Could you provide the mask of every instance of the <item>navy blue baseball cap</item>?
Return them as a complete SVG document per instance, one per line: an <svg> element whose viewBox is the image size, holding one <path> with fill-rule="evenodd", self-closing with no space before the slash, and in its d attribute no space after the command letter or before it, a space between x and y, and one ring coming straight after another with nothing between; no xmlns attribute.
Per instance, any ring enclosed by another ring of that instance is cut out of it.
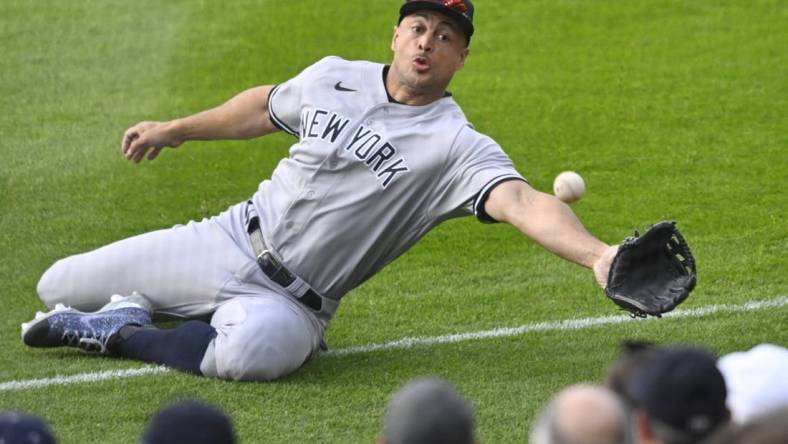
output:
<svg viewBox="0 0 788 444"><path fill-rule="evenodd" d="M654 350L641 365L640 369L634 374L627 387L628 394L638 407L644 410L650 419L662 425L669 434L695 442L700 438L707 436L729 420L730 415L726 405L727 390L724 379L716 364L716 357L708 351L700 348L680 346Z"/></svg>
<svg viewBox="0 0 788 444"><path fill-rule="evenodd" d="M48 425L42 420L36 417L16 412L2 412L0 415L0 443L29 444L55 444L56 441L52 432Z"/></svg>
<svg viewBox="0 0 788 444"><path fill-rule="evenodd" d="M407 0L400 9L400 14L399 23L405 17L419 10L432 10L442 13L456 21L465 33L468 41L468 43L474 32L473 20L474 8L473 3L469 0Z"/></svg>

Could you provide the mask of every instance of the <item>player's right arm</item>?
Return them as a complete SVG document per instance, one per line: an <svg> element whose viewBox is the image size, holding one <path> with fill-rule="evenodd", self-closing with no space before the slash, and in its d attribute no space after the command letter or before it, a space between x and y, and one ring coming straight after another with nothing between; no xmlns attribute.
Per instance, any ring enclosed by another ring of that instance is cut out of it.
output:
<svg viewBox="0 0 788 444"><path fill-rule="evenodd" d="M153 160L164 147L176 148L187 140L252 139L280 130L271 122L268 106L268 98L273 85L255 87L244 91L219 106L187 117L165 122L141 122L128 129L123 136L121 150L126 159L138 163L147 155L148 160Z"/></svg>
<svg viewBox="0 0 788 444"><path fill-rule="evenodd" d="M485 204L485 211L494 220L510 223L525 235L549 251L563 258L591 269L597 281L602 288L606 287L609 270L618 247L610 246L598 239L588 232L569 206L552 195L536 190L524 181L506 181L492 189Z"/></svg>

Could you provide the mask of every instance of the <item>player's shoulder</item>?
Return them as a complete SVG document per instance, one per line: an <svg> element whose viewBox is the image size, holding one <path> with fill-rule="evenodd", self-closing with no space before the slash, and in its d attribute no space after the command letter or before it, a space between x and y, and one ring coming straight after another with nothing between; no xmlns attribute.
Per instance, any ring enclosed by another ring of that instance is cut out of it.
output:
<svg viewBox="0 0 788 444"><path fill-rule="evenodd" d="M504 152L499 143L490 136L479 131L472 126L467 120L459 129L454 140L453 147L460 152L466 152L478 154L496 152Z"/></svg>
<svg viewBox="0 0 788 444"><path fill-rule="evenodd" d="M312 67L321 71L347 71L370 70L382 69L382 64L363 60L347 60L341 57L334 55L330 55L325 57L324 57L312 65Z"/></svg>

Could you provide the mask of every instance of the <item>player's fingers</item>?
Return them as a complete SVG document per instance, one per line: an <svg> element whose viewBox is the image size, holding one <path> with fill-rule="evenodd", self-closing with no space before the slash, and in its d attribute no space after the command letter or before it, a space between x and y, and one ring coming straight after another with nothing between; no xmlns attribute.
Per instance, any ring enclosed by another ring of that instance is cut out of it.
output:
<svg viewBox="0 0 788 444"><path fill-rule="evenodd" d="M126 159L138 163L142 159L149 147L146 141L142 136L133 141L125 154Z"/></svg>
<svg viewBox="0 0 788 444"><path fill-rule="evenodd" d="M139 134L135 134L129 137L130 138L125 139L122 148L122 154L126 154L130 149L133 142L139 138Z"/></svg>
<svg viewBox="0 0 788 444"><path fill-rule="evenodd" d="M121 147L121 152L125 155L129 148L131 144L135 139L139 137L139 133L136 130L134 126L125 132L122 140Z"/></svg>
<svg viewBox="0 0 788 444"><path fill-rule="evenodd" d="M158 156L162 149L161 147L158 147L151 150L147 157L149 161L150 160L153 160Z"/></svg>
<svg viewBox="0 0 788 444"><path fill-rule="evenodd" d="M127 145L123 153L124 157L129 161L132 157L134 153L138 148L140 142L139 138L138 138L126 141L126 145Z"/></svg>
<svg viewBox="0 0 788 444"><path fill-rule="evenodd" d="M137 150L134 154L131 160L135 163L140 163L140 161L144 158L150 147L146 146L142 148Z"/></svg>

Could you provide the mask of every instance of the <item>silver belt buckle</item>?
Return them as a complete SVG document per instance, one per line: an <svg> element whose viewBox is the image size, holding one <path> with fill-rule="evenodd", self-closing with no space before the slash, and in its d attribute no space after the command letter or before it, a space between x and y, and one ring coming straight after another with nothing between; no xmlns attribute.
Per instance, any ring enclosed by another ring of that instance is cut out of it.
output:
<svg viewBox="0 0 788 444"><path fill-rule="evenodd" d="M258 264L262 264L263 259L270 264L273 265L277 274L281 270L282 266L279 262L275 260L269 249L265 249L257 256L257 260Z"/></svg>
<svg viewBox="0 0 788 444"><path fill-rule="evenodd" d="M259 255L257 260L259 266L268 268L269 267L273 267L274 272L266 272L270 278L282 286L285 287L289 286L296 278L278 261L274 257L269 250L266 249ZM281 278L286 281L282 283ZM262 261L266 261L264 266Z"/></svg>

